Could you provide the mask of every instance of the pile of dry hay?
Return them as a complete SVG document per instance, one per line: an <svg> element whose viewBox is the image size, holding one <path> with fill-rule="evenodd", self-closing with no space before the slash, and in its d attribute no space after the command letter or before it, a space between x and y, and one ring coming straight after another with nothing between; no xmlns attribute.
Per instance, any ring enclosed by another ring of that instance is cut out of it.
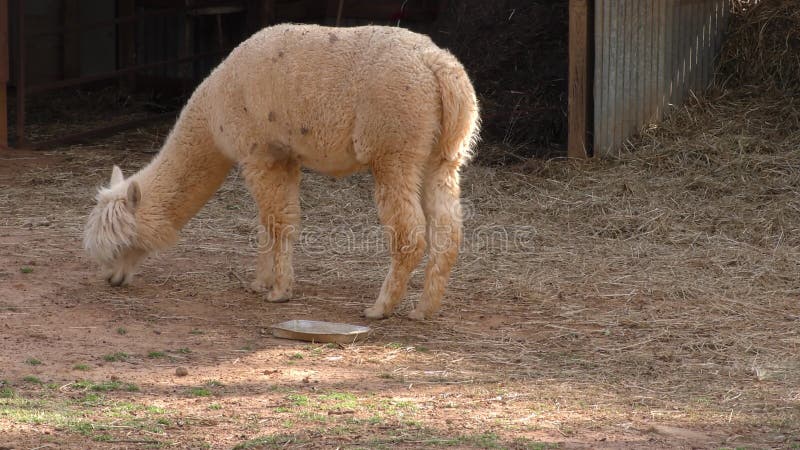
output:
<svg viewBox="0 0 800 450"><path fill-rule="evenodd" d="M759 86L765 89L776 89L800 92L800 8L795 0L733 0L733 14L726 42L720 57L719 84L739 86L748 85Z"/></svg>
<svg viewBox="0 0 800 450"><path fill-rule="evenodd" d="M721 50L713 86L701 96L690 98L687 104L671 112L662 123L645 132L641 138L629 144L629 148L638 148L639 156L647 158L646 153L659 154L659 161L681 158L682 162L675 169L687 169L697 163L714 168L715 172L733 168L726 164L741 158L760 158L764 161L750 160L740 171L729 173L732 184L758 172L762 164L785 163L783 167L790 168L797 159L794 154L800 147L800 108L800 10L794 0L732 0L732 18Z"/></svg>
<svg viewBox="0 0 800 450"><path fill-rule="evenodd" d="M738 241L744 241L754 245L779 245L800 246L800 156L800 13L793 0L734 0L729 32L722 48L713 86L701 96L694 96L683 106L672 111L662 122L628 143L628 153L621 156L621 160L633 167L643 167L679 177L689 176L693 181L683 186L676 186L675 198L683 198L685 192L698 192L705 201L697 204L697 209L707 209L718 203L724 204L710 232L725 230Z"/></svg>

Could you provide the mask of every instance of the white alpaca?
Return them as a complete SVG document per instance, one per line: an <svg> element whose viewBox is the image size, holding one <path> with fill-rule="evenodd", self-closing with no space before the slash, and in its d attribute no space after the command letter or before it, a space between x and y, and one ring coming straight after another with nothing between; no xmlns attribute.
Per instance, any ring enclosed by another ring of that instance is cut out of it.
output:
<svg viewBox="0 0 800 450"><path fill-rule="evenodd" d="M387 317L404 296L410 274L428 248L429 259L422 298L409 317L422 320L438 311L461 238L459 168L468 160L477 135L479 117L475 92L461 64L450 53L435 46L429 38L400 28L380 27L332 28L309 25L281 25L262 30L238 46L195 90L158 155L144 168L126 180L115 166L109 188L101 189L85 230L85 249L105 269L107 280L115 286L129 283L139 262L149 253L175 243L178 232L220 186L234 162L240 165L249 189L258 203L262 228L256 278L249 287L274 302L289 300L293 281L292 246L300 215L298 196L301 167L338 176L369 169L375 178L375 197L380 219L390 233L391 265L375 305L365 310L367 318Z"/></svg>

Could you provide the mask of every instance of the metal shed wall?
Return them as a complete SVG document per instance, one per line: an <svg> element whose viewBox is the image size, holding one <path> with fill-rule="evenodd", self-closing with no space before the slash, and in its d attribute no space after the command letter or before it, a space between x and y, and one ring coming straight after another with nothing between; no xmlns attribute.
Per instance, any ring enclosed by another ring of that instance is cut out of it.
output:
<svg viewBox="0 0 800 450"><path fill-rule="evenodd" d="M598 157L616 152L626 139L647 125L658 121L668 105L681 103L690 93L707 87L712 78L714 62L729 13L729 0L597 0L595 4L594 27L594 123L593 130L594 152Z"/></svg>

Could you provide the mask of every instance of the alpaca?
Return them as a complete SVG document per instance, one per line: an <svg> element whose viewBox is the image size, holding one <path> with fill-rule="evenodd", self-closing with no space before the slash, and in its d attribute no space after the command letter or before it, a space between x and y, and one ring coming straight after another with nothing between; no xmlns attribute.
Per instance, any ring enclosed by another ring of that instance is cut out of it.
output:
<svg viewBox="0 0 800 450"><path fill-rule="evenodd" d="M290 299L293 280L292 251L300 215L299 190L301 167L337 177L368 169L375 179L374 197L381 221L388 233L391 264L375 304L364 311L366 318L386 318L404 297L409 277L427 249L429 255L422 298L409 316L414 319L428 318L438 312L452 266L456 260L462 234L459 170L470 159L480 123L475 91L462 65L448 52L437 47L428 37L399 28L376 26L334 28L312 25L280 25L263 29L239 45L193 92L160 151L147 166L127 179L115 165L108 188L100 189L85 229L84 246L90 256L99 263L110 285L128 285L140 261L150 253L175 244L179 231L216 191L234 164L238 164L259 209L260 226L256 276L248 290L263 293L267 301L280 302Z"/></svg>

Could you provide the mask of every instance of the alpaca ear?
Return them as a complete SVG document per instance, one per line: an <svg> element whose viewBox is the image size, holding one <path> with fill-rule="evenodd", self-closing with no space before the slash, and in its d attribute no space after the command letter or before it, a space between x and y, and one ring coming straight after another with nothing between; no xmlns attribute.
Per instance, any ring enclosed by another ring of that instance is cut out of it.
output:
<svg viewBox="0 0 800 450"><path fill-rule="evenodd" d="M127 205L130 210L133 211L137 208L140 202L141 198L141 190L139 184L135 181L131 181L127 189Z"/></svg>
<svg viewBox="0 0 800 450"><path fill-rule="evenodd" d="M111 186L115 185L123 181L125 179L121 170L118 166L114 165L112 171L110 182Z"/></svg>

